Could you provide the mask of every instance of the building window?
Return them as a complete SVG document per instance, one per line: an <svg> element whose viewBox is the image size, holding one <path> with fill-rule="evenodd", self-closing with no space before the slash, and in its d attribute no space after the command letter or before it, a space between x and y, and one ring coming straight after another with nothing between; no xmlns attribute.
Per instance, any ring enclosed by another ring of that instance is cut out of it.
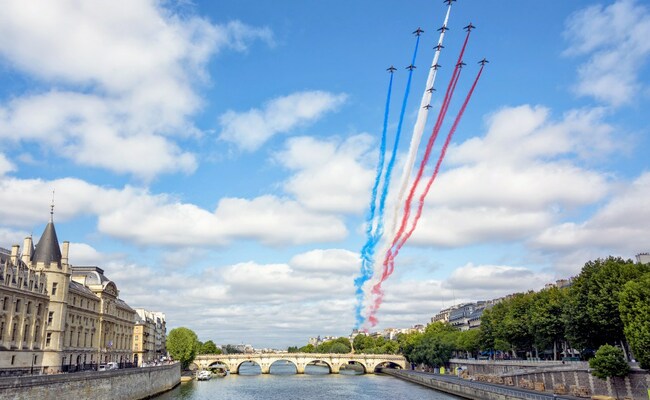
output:
<svg viewBox="0 0 650 400"><path fill-rule="evenodd" d="M31 314L31 302L32 301L28 302L26 308L26 312L27 314Z"/></svg>
<svg viewBox="0 0 650 400"><path fill-rule="evenodd" d="M54 312L52 311L51 310L48 314L48 322L47 320L48 326L52 324L53 320L53 318Z"/></svg>
<svg viewBox="0 0 650 400"><path fill-rule="evenodd" d="M40 336L40 326L38 325L36 325L34 337L34 342L37 343L38 343Z"/></svg>
<svg viewBox="0 0 650 400"><path fill-rule="evenodd" d="M29 325L25 325L24 329L23 338L23 342L27 342L29 331Z"/></svg>
<svg viewBox="0 0 650 400"><path fill-rule="evenodd" d="M40 302L37 306L37 315L40 316L42 309L42 305Z"/></svg>
<svg viewBox="0 0 650 400"><path fill-rule="evenodd" d="M46 342L45 346L48 347L50 346L51 340L51 335L52 335L51 333L47 333L46 336Z"/></svg>
<svg viewBox="0 0 650 400"><path fill-rule="evenodd" d="M16 313L20 312L20 308L21 300L19 299L16 300L15 311Z"/></svg>
<svg viewBox="0 0 650 400"><path fill-rule="evenodd" d="M9 298L8 297L4 297L3 304L3 310L6 311L7 309L7 305L9 301Z"/></svg>
<svg viewBox="0 0 650 400"><path fill-rule="evenodd" d="M5 322L3 321L1 322L0 323L0 341L2 341L4 336L4 332Z"/></svg>
<svg viewBox="0 0 650 400"><path fill-rule="evenodd" d="M54 282L56 283L52 283L52 286L51 295L54 296L56 295L58 283Z"/></svg>
<svg viewBox="0 0 650 400"><path fill-rule="evenodd" d="M37 365L38 355L34 355L33 364L31 365Z"/></svg>
<svg viewBox="0 0 650 400"><path fill-rule="evenodd" d="M73 296L73 306L76 306L76 300L77 300L75 296Z"/></svg>
<svg viewBox="0 0 650 400"><path fill-rule="evenodd" d="M13 325L12 336L11 340L14 341L15 341L17 332L17 323L14 323Z"/></svg>

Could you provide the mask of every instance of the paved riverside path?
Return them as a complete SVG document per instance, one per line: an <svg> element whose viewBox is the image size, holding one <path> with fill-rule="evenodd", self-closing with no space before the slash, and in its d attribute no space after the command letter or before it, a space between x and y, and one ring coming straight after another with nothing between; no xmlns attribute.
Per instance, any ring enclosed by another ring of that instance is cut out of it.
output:
<svg viewBox="0 0 650 400"><path fill-rule="evenodd" d="M380 372L393 376L431 387L437 390L445 391L430 381L445 382L451 384L472 388L483 391L515 398L537 400L564 400L574 400L580 398L563 395L563 396L527 390L514 387L505 387L501 385L472 381L454 376L450 375L442 375L410 370L400 370L382 369ZM463 393L451 393L456 395L463 396Z"/></svg>

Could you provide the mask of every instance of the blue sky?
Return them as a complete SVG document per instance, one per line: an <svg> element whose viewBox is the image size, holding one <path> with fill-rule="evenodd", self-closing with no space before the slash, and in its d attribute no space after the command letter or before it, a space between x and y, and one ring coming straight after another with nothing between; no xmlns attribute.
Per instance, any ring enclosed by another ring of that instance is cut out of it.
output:
<svg viewBox="0 0 650 400"><path fill-rule="evenodd" d="M388 134L392 144L414 43L413 29L425 29L416 63L395 173L399 178L446 7L439 1L390 2L386 1L136 1L79 3L65 1L7 2L0 19L0 244L8 248L32 232L37 239L48 219L52 193L55 189L55 220L60 240L70 240L72 264L102 266L130 305L166 312L170 328L188 325L204 340L281 347L304 344L310 336L348 334L354 324L354 279L359 273L359 255L378 152L390 64L396 67ZM377 329L426 323L440 308L457 302L498 297L577 274L587 260L612 254L628 258L648 250L650 177L647 169L648 125L650 7L642 1L567 1L459 0L452 9L425 138L430 131L469 22L476 24L465 55L466 66L447 120L454 117L483 56L490 60L456 132L441 171L427 199L420 225L397 259L395 273L387 281Z"/></svg>

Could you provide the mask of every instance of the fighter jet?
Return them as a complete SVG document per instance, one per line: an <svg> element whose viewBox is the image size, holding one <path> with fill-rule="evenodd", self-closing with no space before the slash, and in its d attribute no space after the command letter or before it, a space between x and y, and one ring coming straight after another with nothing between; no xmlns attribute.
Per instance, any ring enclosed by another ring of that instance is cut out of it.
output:
<svg viewBox="0 0 650 400"><path fill-rule="evenodd" d="M392 64L388 69L387 67L387 71L392 74L393 72L397 70L397 68L395 68Z"/></svg>
<svg viewBox="0 0 650 400"><path fill-rule="evenodd" d="M472 25L471 21L468 26L467 24L466 28L465 26L463 29L469 32L470 30L471 32L471 30L476 28L476 26Z"/></svg>
<svg viewBox="0 0 650 400"><path fill-rule="evenodd" d="M423 108L428 110L429 109L433 107L429 104L428 104L423 107Z"/></svg>
<svg viewBox="0 0 650 400"><path fill-rule="evenodd" d="M411 71L417 67L412 64L407 67L405 68Z"/></svg>
<svg viewBox="0 0 650 400"><path fill-rule="evenodd" d="M445 25L442 26L442 27L437 30L438 31L442 33L443 33L448 30L450 29Z"/></svg>
<svg viewBox="0 0 650 400"><path fill-rule="evenodd" d="M430 93L431 93L436 90L435 88L431 87L428 89L427 88L427 92Z"/></svg>
<svg viewBox="0 0 650 400"><path fill-rule="evenodd" d="M485 58L482 59L482 60L477 63L481 64L483 66L487 63L489 63L489 61Z"/></svg>
<svg viewBox="0 0 650 400"><path fill-rule="evenodd" d="M419 36L425 31L423 30L419 27L413 32L411 32L417 36Z"/></svg>
<svg viewBox="0 0 650 400"><path fill-rule="evenodd" d="M444 46L440 44L437 45L432 48L438 51L440 51L443 47L444 49Z"/></svg>
<svg viewBox="0 0 650 400"><path fill-rule="evenodd" d="M435 64L432 66L430 67L435 70L436 70L442 66L440 65L436 63L437 64Z"/></svg>
<svg viewBox="0 0 650 400"><path fill-rule="evenodd" d="M461 68L467 64L461 61L456 65L459 68Z"/></svg>
<svg viewBox="0 0 650 400"><path fill-rule="evenodd" d="M457 1L455 0L445 0L442 2L448 4L446 5L451 5L451 3Z"/></svg>

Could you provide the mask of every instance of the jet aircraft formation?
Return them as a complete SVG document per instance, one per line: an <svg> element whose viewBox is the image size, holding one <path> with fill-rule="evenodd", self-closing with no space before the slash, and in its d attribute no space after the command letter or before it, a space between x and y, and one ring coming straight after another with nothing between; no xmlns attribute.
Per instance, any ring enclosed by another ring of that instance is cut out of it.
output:
<svg viewBox="0 0 650 400"><path fill-rule="evenodd" d="M398 70L392 65L386 70L390 75L377 169L366 224L366 241L361 251L361 268L359 276L355 280L356 307L355 312L355 328L367 329L377 324L378 319L376 315L382 303L384 294L382 285L394 271L396 256L415 230L423 211L424 200L436 178L448 146L476 87L485 66L489 61L485 58L478 62L480 66L477 74L446 136L432 173L426 178L424 173L428 166L433 148L446 116L463 69L467 65L463 60L471 33L476 27L471 22L462 29L467 33L441 103L436 120L420 159L420 163L415 176L412 175L429 112L433 107L431 103L436 76L441 67L438 62L443 46L444 37L449 29L448 24L452 5L457 0L443 0L447 7L443 25L437 30L439 35L424 91L403 169L398 192L390 194L394 197L394 209L387 214L392 218L389 225L385 224L387 198L397 151L399 147L401 129L406 108L419 42L425 31L420 27L411 33L417 38L411 63L406 68L408 76L404 97L389 161L385 163L388 121L393 79ZM418 200L414 202L416 192L420 194Z"/></svg>

